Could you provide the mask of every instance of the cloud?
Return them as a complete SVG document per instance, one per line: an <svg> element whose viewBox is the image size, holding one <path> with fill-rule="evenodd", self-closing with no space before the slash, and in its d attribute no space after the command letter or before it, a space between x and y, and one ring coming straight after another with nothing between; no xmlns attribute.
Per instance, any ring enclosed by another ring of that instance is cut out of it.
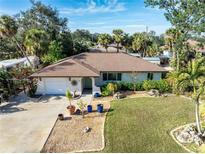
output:
<svg viewBox="0 0 205 154"><path fill-rule="evenodd" d="M104 0L103 3L98 4L95 0L89 0L87 1L87 5L86 7L72 8L64 8L60 10L60 13L65 14L77 14L81 15L87 13L101 13L116 12L120 12L126 10L125 5L124 7L124 3L120 2L117 1L119 0Z"/></svg>

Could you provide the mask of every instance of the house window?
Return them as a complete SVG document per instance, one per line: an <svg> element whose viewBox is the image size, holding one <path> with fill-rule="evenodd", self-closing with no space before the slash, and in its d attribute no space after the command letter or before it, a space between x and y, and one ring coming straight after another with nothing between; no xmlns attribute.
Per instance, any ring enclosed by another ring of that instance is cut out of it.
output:
<svg viewBox="0 0 205 154"><path fill-rule="evenodd" d="M112 80L115 81L116 79L116 73L108 73L108 80Z"/></svg>
<svg viewBox="0 0 205 154"><path fill-rule="evenodd" d="M121 81L121 73L114 73L108 72L110 73L103 73L103 81Z"/></svg>
<svg viewBox="0 0 205 154"><path fill-rule="evenodd" d="M107 81L107 73L103 73L103 81Z"/></svg>
<svg viewBox="0 0 205 154"><path fill-rule="evenodd" d="M161 77L162 79L166 78L166 73L162 73Z"/></svg>
<svg viewBox="0 0 205 154"><path fill-rule="evenodd" d="M122 76L121 73L118 73L117 76L117 80L120 81L122 80Z"/></svg>
<svg viewBox="0 0 205 154"><path fill-rule="evenodd" d="M153 73L148 73L147 76L148 81L149 80L153 80Z"/></svg>

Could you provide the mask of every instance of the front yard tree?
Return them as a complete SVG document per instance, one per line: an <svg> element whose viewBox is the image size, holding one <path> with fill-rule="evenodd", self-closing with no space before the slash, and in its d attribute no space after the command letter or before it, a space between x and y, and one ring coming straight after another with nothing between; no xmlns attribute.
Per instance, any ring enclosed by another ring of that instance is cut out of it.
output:
<svg viewBox="0 0 205 154"><path fill-rule="evenodd" d="M17 46L20 51L19 54L25 57L26 57L27 61L29 62L31 66L33 66L31 62L28 57L23 48L19 43L16 37L17 31L18 31L18 27L15 20L11 17L6 15L2 15L0 18L0 37L4 37L11 38L11 39Z"/></svg>
<svg viewBox="0 0 205 154"><path fill-rule="evenodd" d="M176 41L176 43L174 49L177 53L176 54L181 52L184 53L187 51L183 48L184 44L189 38L189 34L197 36L197 37L201 35L202 37L205 30L204 28L205 24L204 20L205 14L205 4L203 0L191 0L187 1L183 0L145 0L145 3L147 6L156 7L165 11L164 15L165 15L166 18L172 25L177 32L178 33L180 33L179 37ZM176 64L176 70L179 71L179 65L180 67L179 61L180 61L178 56Z"/></svg>
<svg viewBox="0 0 205 154"><path fill-rule="evenodd" d="M145 4L148 6L155 7L165 10L165 12L164 14L167 20L177 29L181 31L194 33L197 34L198 34L205 31L204 27L205 25L204 21L205 13L205 9L204 11L205 5L205 4L203 0L187 0L189 1L181 0L145 0Z"/></svg>
<svg viewBox="0 0 205 154"><path fill-rule="evenodd" d="M195 59L190 62L189 63L187 69L183 71L179 74L178 81L179 86L184 85L184 84L193 87L192 94L192 99L195 104L195 113L196 123L197 129L200 134L202 134L202 131L200 122L199 107L199 100L201 95L204 91L205 85L205 58L201 58L199 59Z"/></svg>
<svg viewBox="0 0 205 154"><path fill-rule="evenodd" d="M123 31L124 30L118 29L114 29L113 32L113 37L114 41L117 45L117 52L119 52L119 45L122 44L122 43L124 39L125 35Z"/></svg>
<svg viewBox="0 0 205 154"><path fill-rule="evenodd" d="M106 52L108 52L107 48L108 50L108 45L111 43L112 39L110 35L105 33L104 34L100 34L98 38L98 43L100 43L106 50Z"/></svg>

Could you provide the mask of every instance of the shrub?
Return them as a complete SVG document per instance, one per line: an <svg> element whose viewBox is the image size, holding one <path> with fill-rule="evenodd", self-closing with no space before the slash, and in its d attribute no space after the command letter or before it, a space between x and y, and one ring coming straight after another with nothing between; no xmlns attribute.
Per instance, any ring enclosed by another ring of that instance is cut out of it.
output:
<svg viewBox="0 0 205 154"><path fill-rule="evenodd" d="M32 82L29 86L27 94L29 97L34 97L37 89L37 85L33 83Z"/></svg>
<svg viewBox="0 0 205 154"><path fill-rule="evenodd" d="M106 96L113 95L115 91L116 92L118 89L118 84L116 83L110 83L106 84L101 87L101 93L102 91L101 95L103 96Z"/></svg>
<svg viewBox="0 0 205 154"><path fill-rule="evenodd" d="M107 89L107 84L106 84L102 86L101 89L101 94L103 97L111 95L109 91Z"/></svg>
<svg viewBox="0 0 205 154"><path fill-rule="evenodd" d="M147 91L153 89L157 89L157 85L155 80L145 80L143 84L143 89L145 89Z"/></svg>
<svg viewBox="0 0 205 154"><path fill-rule="evenodd" d="M170 90L170 86L166 80L146 80L145 82L144 80L143 87L146 91L153 89L155 89L159 90L159 92L163 93L168 91Z"/></svg>
<svg viewBox="0 0 205 154"><path fill-rule="evenodd" d="M110 94L114 94L114 91L115 93L118 89L118 87L116 83L108 83L106 87L107 89L110 93Z"/></svg>
<svg viewBox="0 0 205 154"><path fill-rule="evenodd" d="M165 80L160 80L158 81L157 82L157 88L159 91L159 92L163 93L169 91L170 89L170 87L167 81Z"/></svg>

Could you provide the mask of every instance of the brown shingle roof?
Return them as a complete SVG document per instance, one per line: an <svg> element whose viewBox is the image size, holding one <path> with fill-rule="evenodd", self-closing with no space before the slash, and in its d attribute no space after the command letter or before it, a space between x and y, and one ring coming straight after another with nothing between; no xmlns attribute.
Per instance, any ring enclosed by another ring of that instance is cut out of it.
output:
<svg viewBox="0 0 205 154"><path fill-rule="evenodd" d="M33 74L32 77L38 77L36 76L45 77L64 77L64 76L67 77L69 76L74 77L78 77L82 76L86 77L90 76L95 77L99 76L99 73L95 72L72 59L71 60L70 58L63 61L49 66L44 68L41 70Z"/></svg>
<svg viewBox="0 0 205 154"><path fill-rule="evenodd" d="M32 75L33 77L38 76L60 76L91 76L95 77L99 76L100 72L167 72L166 70L159 66L142 59L134 57L125 53L83 53L66 59L58 63L49 66Z"/></svg>
<svg viewBox="0 0 205 154"><path fill-rule="evenodd" d="M102 71L107 71L130 72L134 72L132 71L141 72L164 72L165 70L161 67L155 64L154 64L142 59L143 58L138 58L127 54L125 53L85 53L75 56L75 59L77 59L86 63L94 67L98 70L104 72Z"/></svg>

